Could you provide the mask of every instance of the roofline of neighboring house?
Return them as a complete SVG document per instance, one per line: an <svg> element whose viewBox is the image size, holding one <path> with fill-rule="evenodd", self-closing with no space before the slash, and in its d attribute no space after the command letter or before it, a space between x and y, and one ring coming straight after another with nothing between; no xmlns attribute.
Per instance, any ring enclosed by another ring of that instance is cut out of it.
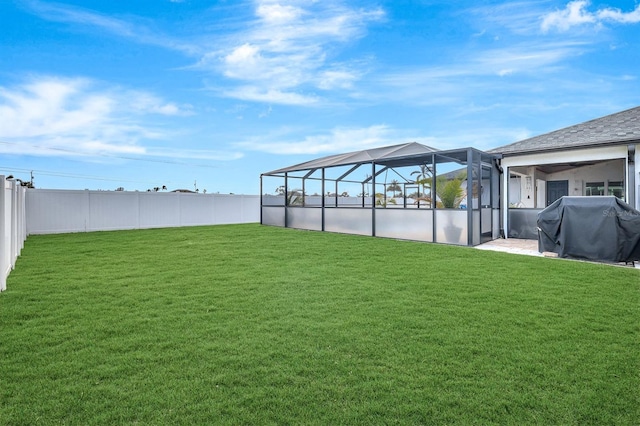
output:
<svg viewBox="0 0 640 426"><path fill-rule="evenodd" d="M616 145L629 145L640 144L640 139L631 139L627 140L612 140L589 144L554 147L529 150L511 151L501 152L492 150L493 153L499 154L503 157L507 157L541 153L565 151L571 151L579 149L587 149L605 147Z"/></svg>

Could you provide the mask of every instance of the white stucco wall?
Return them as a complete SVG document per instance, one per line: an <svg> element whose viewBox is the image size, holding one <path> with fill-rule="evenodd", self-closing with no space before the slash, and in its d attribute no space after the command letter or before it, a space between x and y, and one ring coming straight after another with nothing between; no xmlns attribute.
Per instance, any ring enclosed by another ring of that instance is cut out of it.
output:
<svg viewBox="0 0 640 426"><path fill-rule="evenodd" d="M538 173L546 181L567 180L569 183L569 196L580 196L585 195L585 187L587 182L599 182L622 181L625 179L625 162L622 160L612 160L589 166L584 166L569 170L550 174Z"/></svg>

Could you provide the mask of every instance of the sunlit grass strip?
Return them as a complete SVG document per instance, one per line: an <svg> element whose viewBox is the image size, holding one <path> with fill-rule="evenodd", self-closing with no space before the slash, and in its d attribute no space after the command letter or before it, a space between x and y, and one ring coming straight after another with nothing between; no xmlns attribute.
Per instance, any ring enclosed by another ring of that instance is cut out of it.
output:
<svg viewBox="0 0 640 426"><path fill-rule="evenodd" d="M637 270L576 262L493 253L467 248L246 225L41 236L30 236L0 302L0 424L214 424L473 424L638 424L640 417L640 276Z"/></svg>

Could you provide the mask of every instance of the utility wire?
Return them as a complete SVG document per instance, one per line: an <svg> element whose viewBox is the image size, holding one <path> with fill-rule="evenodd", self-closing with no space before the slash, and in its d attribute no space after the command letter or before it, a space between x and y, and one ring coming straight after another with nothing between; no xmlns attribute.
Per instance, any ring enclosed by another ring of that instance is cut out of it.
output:
<svg viewBox="0 0 640 426"><path fill-rule="evenodd" d="M155 184L158 182L146 181L139 181L123 179L85 175L65 173L61 172L50 171L30 169L24 169L0 166L0 170L4 170L13 172L28 173L36 173L40 175L60 177L67 178L82 179L104 181L108 181L130 183L134 183ZM166 183L172 183L171 181Z"/></svg>

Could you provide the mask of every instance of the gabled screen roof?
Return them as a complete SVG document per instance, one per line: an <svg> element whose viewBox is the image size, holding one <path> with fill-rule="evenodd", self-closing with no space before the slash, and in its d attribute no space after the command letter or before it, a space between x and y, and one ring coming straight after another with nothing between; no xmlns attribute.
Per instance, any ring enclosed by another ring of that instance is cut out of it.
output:
<svg viewBox="0 0 640 426"><path fill-rule="evenodd" d="M414 142L347 153L328 156L273 171L263 174L268 175L290 172L340 166L376 162L380 162L440 152L431 147Z"/></svg>

